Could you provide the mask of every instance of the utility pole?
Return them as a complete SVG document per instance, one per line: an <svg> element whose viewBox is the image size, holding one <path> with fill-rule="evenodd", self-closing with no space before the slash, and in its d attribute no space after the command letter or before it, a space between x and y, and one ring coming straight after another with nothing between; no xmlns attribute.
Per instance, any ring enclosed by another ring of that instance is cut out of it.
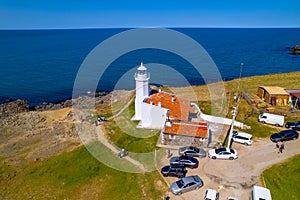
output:
<svg viewBox="0 0 300 200"><path fill-rule="evenodd" d="M237 107L233 107L232 114L232 121L230 129L230 133L229 134L227 148L230 148L232 141L231 142L232 138L233 128L235 120L237 113Z"/></svg>
<svg viewBox="0 0 300 200"><path fill-rule="evenodd" d="M234 102L238 105L234 107L233 106L232 115L232 121L229 134L227 148L230 148L232 141L233 130L235 119L236 118L239 104L240 97L239 97L240 81L242 73L242 70L244 65L242 62L240 66L240 71L238 83L236 94L234 100Z"/></svg>

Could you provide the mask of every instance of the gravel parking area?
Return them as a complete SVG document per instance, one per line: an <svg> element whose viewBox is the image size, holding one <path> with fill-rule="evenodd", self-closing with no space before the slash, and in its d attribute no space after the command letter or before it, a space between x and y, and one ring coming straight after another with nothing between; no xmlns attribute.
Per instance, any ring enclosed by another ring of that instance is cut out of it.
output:
<svg viewBox="0 0 300 200"><path fill-rule="evenodd" d="M260 180L260 175L262 171L272 165L283 161L290 157L300 153L300 139L286 142L285 149L281 155L277 153L278 149L275 148L275 144L268 139L254 139L252 146L245 146L241 144L233 143L232 147L238 151L238 159L232 161L230 160L214 160L207 158L209 157L199 159L199 167L196 169L191 169L187 168L188 172L187 176L192 175L198 175L204 180L204 186L198 190L193 191L177 196L170 193L168 194L171 198L171 200L194 200L203 199L207 188L217 189L220 194L220 200L225 200L230 196L236 197L240 200L248 200L250 195L250 190L253 185L261 185ZM169 184L177 180L177 178L171 177L166 177L165 180ZM178 154L176 150L171 151L175 156ZM167 158L164 163L168 164Z"/></svg>

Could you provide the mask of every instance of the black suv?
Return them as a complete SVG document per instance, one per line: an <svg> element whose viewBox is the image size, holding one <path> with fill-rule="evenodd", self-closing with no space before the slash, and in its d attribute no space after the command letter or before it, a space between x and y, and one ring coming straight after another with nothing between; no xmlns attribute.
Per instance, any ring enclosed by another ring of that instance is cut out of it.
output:
<svg viewBox="0 0 300 200"><path fill-rule="evenodd" d="M181 178L186 176L187 171L184 166L180 165L170 165L172 166L167 165L169 166L164 166L161 170L162 175L166 177L169 176Z"/></svg>
<svg viewBox="0 0 300 200"><path fill-rule="evenodd" d="M300 131L300 121L296 122L287 122L285 126L287 128Z"/></svg>

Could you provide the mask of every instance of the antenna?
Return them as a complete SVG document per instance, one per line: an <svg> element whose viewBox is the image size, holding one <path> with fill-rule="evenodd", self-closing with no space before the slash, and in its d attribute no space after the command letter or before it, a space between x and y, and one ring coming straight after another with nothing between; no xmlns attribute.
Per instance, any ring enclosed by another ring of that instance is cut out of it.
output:
<svg viewBox="0 0 300 200"><path fill-rule="evenodd" d="M241 63L240 66L240 71L238 83L237 92L238 93L240 85L240 81L241 77L244 64L245 63Z"/></svg>

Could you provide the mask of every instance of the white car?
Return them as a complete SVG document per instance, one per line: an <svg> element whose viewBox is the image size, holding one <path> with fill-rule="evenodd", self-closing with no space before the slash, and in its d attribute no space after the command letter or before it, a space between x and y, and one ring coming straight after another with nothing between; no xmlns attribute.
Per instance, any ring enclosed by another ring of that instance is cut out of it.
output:
<svg viewBox="0 0 300 200"><path fill-rule="evenodd" d="M219 200L219 192L213 189L207 189L205 195L204 200Z"/></svg>
<svg viewBox="0 0 300 200"><path fill-rule="evenodd" d="M221 159L228 159L232 160L238 158L238 155L236 150L234 149L222 147L221 148L213 149L209 150L208 155L209 158L216 159L216 158Z"/></svg>
<svg viewBox="0 0 300 200"><path fill-rule="evenodd" d="M252 135L244 132L240 132L234 131L232 137L232 141L235 142L247 145L252 145Z"/></svg>
<svg viewBox="0 0 300 200"><path fill-rule="evenodd" d="M238 198L234 197L228 197L227 200L238 200Z"/></svg>

